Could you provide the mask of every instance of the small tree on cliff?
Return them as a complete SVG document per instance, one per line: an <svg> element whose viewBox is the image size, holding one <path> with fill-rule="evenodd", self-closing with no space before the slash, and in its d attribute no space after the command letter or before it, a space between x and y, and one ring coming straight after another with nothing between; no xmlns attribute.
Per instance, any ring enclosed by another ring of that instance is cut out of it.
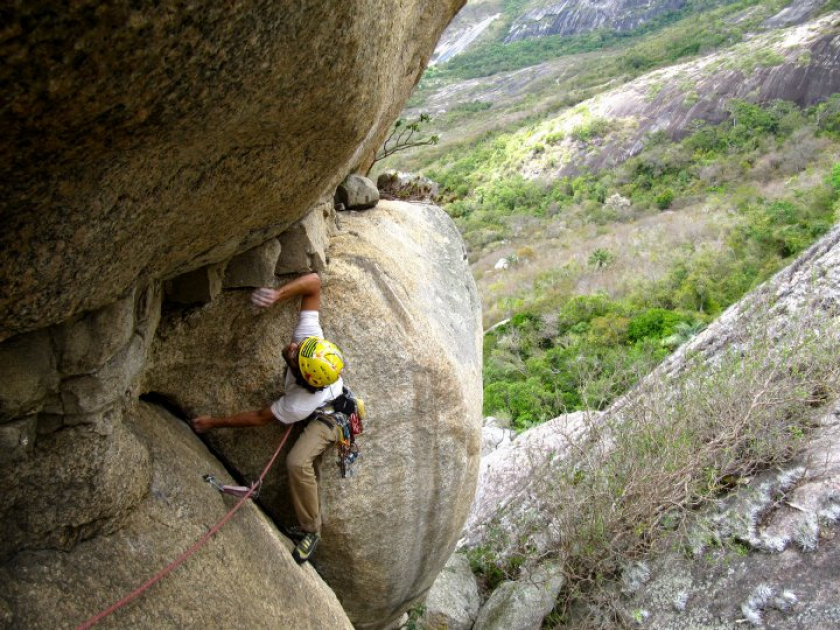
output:
<svg viewBox="0 0 840 630"><path fill-rule="evenodd" d="M422 112L416 120L410 121L399 119L395 123L393 128L380 150L376 155L373 164L384 159L397 152L420 146L436 145L440 139L438 135L424 136L421 127L431 121L431 116Z"/></svg>

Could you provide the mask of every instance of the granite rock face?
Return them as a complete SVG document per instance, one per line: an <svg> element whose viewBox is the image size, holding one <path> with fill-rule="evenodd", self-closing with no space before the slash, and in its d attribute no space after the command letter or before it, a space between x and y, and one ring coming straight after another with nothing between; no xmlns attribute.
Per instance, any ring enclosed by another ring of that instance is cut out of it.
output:
<svg viewBox="0 0 840 630"><path fill-rule="evenodd" d="M468 269L462 241L450 219L438 207L382 201L374 210L340 215L340 230L331 241L329 266L323 274L322 321L326 337L338 343L348 361L345 380L366 402L368 418L360 443L362 454L355 477L340 479L333 451L325 453L321 466L324 536L313 562L328 584L336 591L356 629L384 628L427 591L456 545L473 496L479 465L481 418L481 333L479 301ZM145 389L163 396L189 416L204 414L221 415L265 406L280 395L283 379L282 347L289 341L297 315L297 304L282 304L260 313L252 309L246 295L230 293L202 309L164 319L151 362ZM206 435L209 443L245 480L254 478L283 434L280 425L248 430L217 430ZM295 522L287 493L283 461L263 486L260 502L277 522Z"/></svg>
<svg viewBox="0 0 840 630"><path fill-rule="evenodd" d="M197 497L207 486L182 480L199 474L178 466L186 436L160 429L172 418L151 420L138 398L149 375L148 353L164 309L185 316L238 303L244 285L275 281L277 242L293 258L290 271L326 268L329 232L301 228L314 209L328 218L333 210L319 205L352 170L365 171L425 66L437 38L464 0L406 1L397 8L370 0L296 5L259 0L142 5L121 0L105 3L86 1L70 3L15 3L4 11L2 80L4 89L0 251L0 482L6 488L0 510L0 627L54 627L87 616L152 572L215 517ZM192 582L172 587L172 596L115 626L234 626L231 610L245 608L246 627L350 627L336 600L312 571L303 583L284 551L288 550L262 516L230 549L249 547L240 560L223 550L212 567L194 570ZM247 341L231 331L228 312L225 346L206 339L205 370L224 352L230 361L251 365ZM241 403L240 392L273 389L257 369L244 389L225 384ZM252 596L231 595L241 573L254 576L241 584ZM325 617L311 611L310 596L324 604ZM278 587L283 594L266 603L264 593ZM373 387L387 386L378 373ZM211 597L196 584L210 584ZM217 596L221 606L205 606Z"/></svg>
<svg viewBox="0 0 840 630"><path fill-rule="evenodd" d="M563 415L530 429L514 439L509 438L498 447L482 458L477 491L464 531L465 542L470 543L482 540L488 528L499 525L496 521L499 511L509 505L521 502L538 502L543 484L542 473L549 461L559 461L574 453L574 449L584 442L593 425L597 425L601 414L597 412L576 412Z"/></svg>
<svg viewBox="0 0 840 630"><path fill-rule="evenodd" d="M424 603L423 621L426 627L442 630L471 630L478 614L481 601L476 580L470 568L469 560L462 554L455 553L450 558L430 589Z"/></svg>
<svg viewBox="0 0 840 630"><path fill-rule="evenodd" d="M539 630L542 626L543 619L553 609L557 597L565 581L559 564L548 561L525 575L520 580L505 582L494 591L479 612L473 630Z"/></svg>
<svg viewBox="0 0 840 630"><path fill-rule="evenodd" d="M371 0L295 4L250 0L233 4L206 1L138 7L127 0L102 3L86 0L69 4L18 3L4 15L2 84L6 101L0 119L4 132L2 157L0 264L0 339L56 323L114 302L137 282L167 279L246 251L283 231L356 168L365 169L426 65L438 37L464 0L410 0L395 7Z"/></svg>
<svg viewBox="0 0 840 630"><path fill-rule="evenodd" d="M71 551L22 552L0 567L0 629L27 628L37 630L76 626L114 603L183 552L224 515L233 504L201 480L206 472L228 481L227 473L185 425L155 406L141 403L125 417L125 428L149 446L150 477L142 479L143 498L117 532L75 545ZM248 503L197 553L141 597L99 623L96 628L294 628L304 630L353 629L336 598L310 566L298 567L291 556L292 545L253 504ZM94 495L77 497L80 503L98 500ZM132 462L122 462L131 471Z"/></svg>
<svg viewBox="0 0 840 630"><path fill-rule="evenodd" d="M685 4L685 0L564 0L559 2L555 1L533 3L536 7L526 11L514 21L505 39L505 43L552 35L568 36L600 29L622 32L631 30L643 25L661 14L682 8Z"/></svg>

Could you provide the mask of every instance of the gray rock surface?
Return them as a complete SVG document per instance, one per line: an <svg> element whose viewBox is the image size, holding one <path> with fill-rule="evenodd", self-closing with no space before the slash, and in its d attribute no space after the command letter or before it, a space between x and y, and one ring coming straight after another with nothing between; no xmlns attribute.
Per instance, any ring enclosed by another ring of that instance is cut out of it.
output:
<svg viewBox="0 0 840 630"><path fill-rule="evenodd" d="M782 9L778 14L765 21L764 26L768 28L781 28L802 23L816 14L822 7L826 5L827 0L799 0Z"/></svg>
<svg viewBox="0 0 840 630"><path fill-rule="evenodd" d="M273 238L260 245L236 256L227 263L225 270L223 284L223 288L262 287L270 287L274 285L275 268L281 253L281 245L278 239Z"/></svg>
<svg viewBox="0 0 840 630"><path fill-rule="evenodd" d="M464 0L409 0L398 7L358 0L296 4L246 0L234 4L203 0L173 9L167 5L142 5L120 0L105 5L87 0L43 6L18 2L4 13L4 60L1 75L6 103L0 115L3 137L0 236L0 339L51 325L114 302L136 283L167 279L228 258L281 233L355 169L366 169L425 67L437 39Z"/></svg>
<svg viewBox="0 0 840 630"><path fill-rule="evenodd" d="M422 621L427 627L440 630L471 630L478 614L481 602L476 580L470 568L469 560L463 554L455 553L450 558L430 589L424 603L425 612Z"/></svg>
<svg viewBox="0 0 840 630"><path fill-rule="evenodd" d="M548 562L536 567L532 572L518 580L505 582L494 591L479 612L473 630L539 630L545 617L553 608L559 593L565 581L559 565Z"/></svg>
<svg viewBox="0 0 840 630"><path fill-rule="evenodd" d="M335 213L330 202L318 204L302 219L282 234L280 238L282 250L276 265L275 273L280 275L292 273L302 273L312 271L320 272L325 269L327 262L327 252L330 236L335 230Z"/></svg>
<svg viewBox="0 0 840 630"><path fill-rule="evenodd" d="M603 28L612 31L628 31L636 28L664 13L682 8L685 4L685 0L618 0L607 2L600 0L563 0L548 2L539 2L538 6L525 12L514 21L505 39L505 43L552 35L568 36Z"/></svg>
<svg viewBox="0 0 840 630"><path fill-rule="evenodd" d="M549 460L561 460L573 452L575 447L584 442L592 426L599 424L600 412L576 412L560 416L527 431L483 457L481 463L478 486L465 528L465 540L470 543L481 540L488 528L497 526L496 520L499 510L512 503L538 501L541 488L541 470Z"/></svg>
<svg viewBox="0 0 840 630"><path fill-rule="evenodd" d="M380 197L378 188L372 181L365 177L355 174L351 174L339 185L336 191L335 200L337 204L343 204L346 210L358 210L370 208L376 205Z"/></svg>
<svg viewBox="0 0 840 630"><path fill-rule="evenodd" d="M322 322L326 336L340 345L349 363L345 380L367 403L368 421L360 442L362 454L355 477L340 479L333 453L326 453L322 465L323 541L313 561L324 579L334 588L357 629L380 628L396 620L412 602L423 596L455 547L474 492L479 462L481 414L481 329L478 297L466 263L462 242L452 222L438 207L382 201L374 211L342 215L341 230L331 241L329 266L323 275ZM264 406L280 395L283 371L280 349L289 341L298 304L282 304L264 312L253 311L245 294L225 294L203 309L174 314L163 322L145 388L160 393L191 416L207 413L218 415ZM221 430L210 433L206 439L244 479L253 479L283 433L280 426L248 430ZM265 482L260 499L267 512L278 522L291 523L294 517L286 494L285 471L281 460L278 471Z"/></svg>
<svg viewBox="0 0 840 630"><path fill-rule="evenodd" d="M223 497L200 478L207 472L229 482L226 471L183 423L154 406L142 403L127 415L124 429L148 446L148 474L129 459L122 458L119 465L136 478L143 499L113 534L82 542L69 551L21 552L0 568L0 628L42 630L75 627L132 591L192 545L234 505L231 499ZM334 595L323 583L311 566L298 567L291 556L292 546L253 504L246 504L201 550L139 598L98 624L95 628L293 628L302 630L353 629ZM79 475L79 493L73 497L80 504L101 502L93 480ZM65 465L64 475L72 474L74 469ZM79 453L79 463L92 452ZM47 516L52 509L46 505L41 507ZM47 528L47 518L37 524Z"/></svg>
<svg viewBox="0 0 840 630"><path fill-rule="evenodd" d="M780 470L764 474L752 480L715 510L703 513L694 525L692 555L673 553L650 561L651 579L623 604L629 610L645 610L645 626L665 630L686 630L696 628L720 630L746 627L827 630L840 625L840 583L836 578L840 562L840 407L823 419L803 457ZM717 541L713 546L706 543L711 536Z"/></svg>
<svg viewBox="0 0 840 630"><path fill-rule="evenodd" d="M482 458L486 457L496 450L508 446L516 436L512 430L493 426L484 426L482 429Z"/></svg>

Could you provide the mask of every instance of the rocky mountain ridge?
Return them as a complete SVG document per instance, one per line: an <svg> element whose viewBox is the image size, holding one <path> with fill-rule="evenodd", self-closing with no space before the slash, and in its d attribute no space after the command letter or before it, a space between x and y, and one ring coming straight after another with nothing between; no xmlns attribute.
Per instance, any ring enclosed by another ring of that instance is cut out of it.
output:
<svg viewBox="0 0 840 630"><path fill-rule="evenodd" d="M587 32L602 28L617 32L629 31L643 25L659 15L682 8L685 4L685 0L659 0L652 2L648 0L564 0L560 2L538 2L534 8L529 8L514 20L503 42L508 43L552 35L568 36Z"/></svg>

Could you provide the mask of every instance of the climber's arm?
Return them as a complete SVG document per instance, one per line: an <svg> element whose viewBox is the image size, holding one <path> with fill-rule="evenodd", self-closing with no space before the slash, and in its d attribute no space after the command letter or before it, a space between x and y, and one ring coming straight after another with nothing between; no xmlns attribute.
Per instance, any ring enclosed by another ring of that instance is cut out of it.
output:
<svg viewBox="0 0 840 630"><path fill-rule="evenodd" d="M288 282L277 289L265 288L257 289L252 295L252 301L257 307L267 308L278 302L286 300L296 296L301 296L301 310L320 311L321 281L317 273L311 273Z"/></svg>
<svg viewBox="0 0 840 630"><path fill-rule="evenodd" d="M198 433L203 433L209 429L233 427L234 428L263 426L275 421L275 417L271 411L270 406L260 410L243 412L229 416L219 418L215 418L208 416L203 416L193 419L190 423L193 429Z"/></svg>

